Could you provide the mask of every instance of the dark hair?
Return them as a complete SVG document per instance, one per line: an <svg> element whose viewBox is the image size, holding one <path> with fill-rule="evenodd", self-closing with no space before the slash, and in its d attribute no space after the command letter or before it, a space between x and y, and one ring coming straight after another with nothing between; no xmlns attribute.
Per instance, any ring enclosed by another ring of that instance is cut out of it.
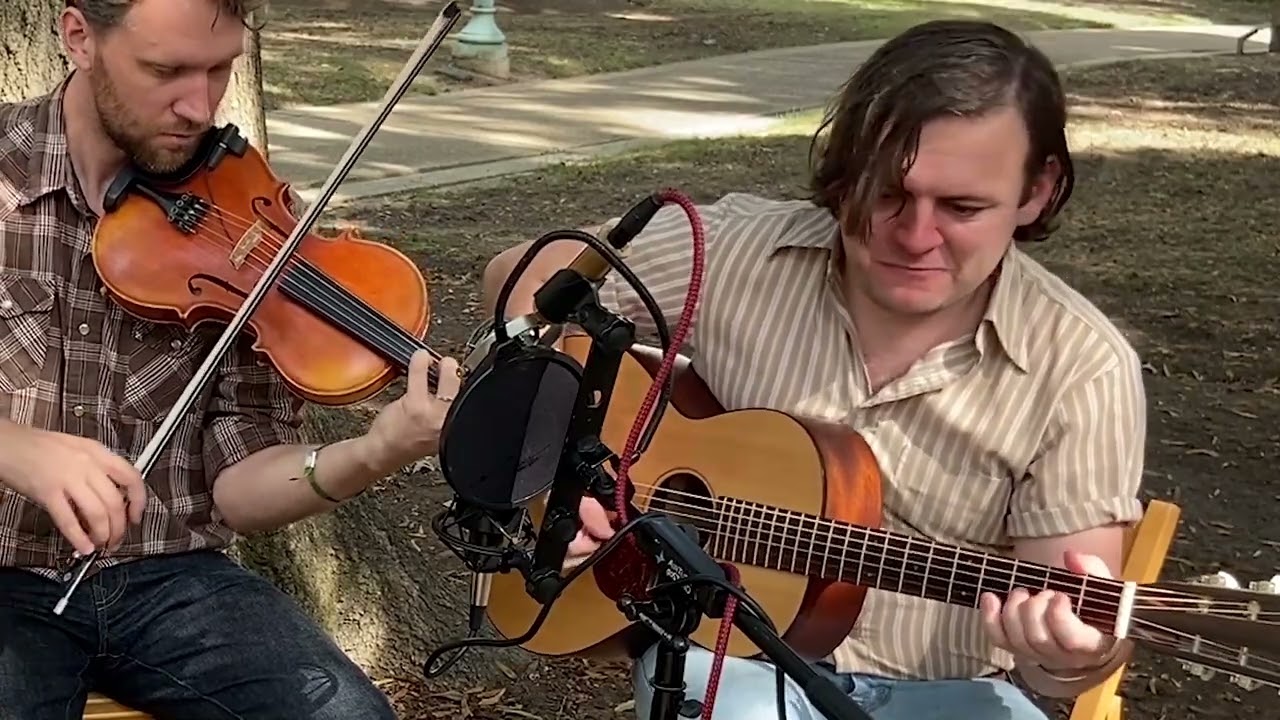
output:
<svg viewBox="0 0 1280 720"><path fill-rule="evenodd" d="M88 22L95 27L107 29L117 27L129 10L139 0L66 0L66 6L78 9L82 12ZM241 20L249 27L257 28L261 23L250 26L250 18L256 14L264 14L269 0L217 0L220 12L224 11Z"/></svg>
<svg viewBox="0 0 1280 720"><path fill-rule="evenodd" d="M980 21L940 20L919 24L882 44L845 84L812 140L811 201L831 211L848 235L867 237L874 205L885 191L899 187L914 161L923 124L940 117L975 117L1003 107L1016 107L1029 131L1030 148L1026 162L1027 185L1052 157L1062 170L1049 201L1035 221L1014 231L1015 240L1044 240L1054 230L1054 219L1071 195L1075 175L1066 139L1066 103L1058 75L1047 57L1015 34L995 24Z"/></svg>

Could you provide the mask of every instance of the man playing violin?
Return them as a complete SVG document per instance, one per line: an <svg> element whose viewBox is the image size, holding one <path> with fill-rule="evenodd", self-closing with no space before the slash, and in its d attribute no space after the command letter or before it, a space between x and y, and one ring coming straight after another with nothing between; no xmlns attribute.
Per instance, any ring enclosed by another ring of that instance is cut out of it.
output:
<svg viewBox="0 0 1280 720"><path fill-rule="evenodd" d="M370 680L290 598L221 553L237 535L268 531L332 509L405 464L435 453L440 426L458 382L454 360L441 360L437 393L427 390L430 360L424 351L413 357L406 393L383 409L366 434L319 448L302 442L299 402L244 339L229 353L194 411L181 419L176 433L145 481L132 466L212 345L215 334L153 324L126 315L104 296L89 253L108 182L128 161L154 173L174 170L192 157L226 90L233 62L243 51L248 19L263 0L69 0L60 17L60 33L74 69L50 95L0 107L0 628L0 715L26 720L79 718L89 690L97 689L158 718L394 718L389 702ZM107 550L61 616L52 611L65 589L60 577L73 553L88 555L96 548Z"/></svg>
<svg viewBox="0 0 1280 720"><path fill-rule="evenodd" d="M843 87L817 137L809 200L779 201L736 192L699 207L707 231L703 292L686 349L698 373L726 409L769 406L795 415L846 423L868 439L884 477L883 526L942 542L1102 576L1119 572L1124 527L1138 519L1145 436L1145 402L1139 360L1124 336L1087 300L1022 252L1018 243L1046 239L1073 186L1063 90L1049 59L1008 31L987 23L938 21L917 26L883 44ZM985 719L1044 720L1045 715L1013 681L1015 674L1039 694L1069 698L1098 683L1126 658L1130 647L1080 622L1066 596L1015 589L1007 597L983 596L977 610L872 589L851 635L818 667L877 720ZM628 261L673 327L684 305L692 258L690 224L680 207L666 207L630 246ZM714 717L741 720L775 718L774 671L768 663L730 658L725 662ZM507 313L529 313L535 288L582 249L574 242L547 247L520 282ZM655 327L634 290L615 272L600 289L601 300L651 334ZM582 503L583 530L569 550L578 562L615 532L599 502ZM656 648L650 648L634 665L637 718L649 716ZM488 266L484 285L491 305L528 243L500 254ZM707 686L712 654L696 648L687 655L688 696L701 699ZM790 687L788 718L817 718L801 692Z"/></svg>

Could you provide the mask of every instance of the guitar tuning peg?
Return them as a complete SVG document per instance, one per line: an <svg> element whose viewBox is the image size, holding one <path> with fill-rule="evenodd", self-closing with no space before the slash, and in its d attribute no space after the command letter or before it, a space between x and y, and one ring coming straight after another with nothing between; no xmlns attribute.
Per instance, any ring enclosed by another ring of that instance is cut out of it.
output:
<svg viewBox="0 0 1280 720"><path fill-rule="evenodd" d="M1207 585L1237 589L1241 587L1237 579L1232 575L1224 570L1217 573L1197 576L1188 581L1189 583Z"/></svg>
<svg viewBox="0 0 1280 720"><path fill-rule="evenodd" d="M1274 575L1269 580L1261 581L1253 581L1249 583L1248 589L1257 592L1271 594L1277 594L1280 590L1280 575Z"/></svg>
<svg viewBox="0 0 1280 720"><path fill-rule="evenodd" d="M1179 663L1187 673L1192 676L1207 681L1214 677L1216 670L1197 664L1183 661Z"/></svg>
<svg viewBox="0 0 1280 720"><path fill-rule="evenodd" d="M1252 691L1261 686L1261 683L1252 678L1233 674L1229 676L1229 681L1246 691Z"/></svg>

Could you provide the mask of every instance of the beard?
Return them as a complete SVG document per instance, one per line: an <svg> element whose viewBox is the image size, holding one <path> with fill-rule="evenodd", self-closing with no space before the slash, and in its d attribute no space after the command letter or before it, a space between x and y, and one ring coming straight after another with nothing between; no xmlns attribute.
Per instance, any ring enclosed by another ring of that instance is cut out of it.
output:
<svg viewBox="0 0 1280 720"><path fill-rule="evenodd" d="M166 148L160 144L160 136L167 132L186 134L203 132L209 128L182 121L176 127L160 128L156 121L148 122L141 118L121 99L115 84L99 59L96 69L89 75L95 105L101 126L108 138L137 166L148 173L163 174L179 169L194 156L199 143L194 143L188 148L176 149Z"/></svg>

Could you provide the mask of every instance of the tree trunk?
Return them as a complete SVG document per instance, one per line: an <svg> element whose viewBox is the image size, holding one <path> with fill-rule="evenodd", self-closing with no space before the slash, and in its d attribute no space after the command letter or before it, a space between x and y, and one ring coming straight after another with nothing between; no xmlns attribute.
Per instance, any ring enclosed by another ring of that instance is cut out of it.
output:
<svg viewBox="0 0 1280 720"><path fill-rule="evenodd" d="M1269 51L1273 53L1280 53L1280 0L1274 0L1271 10L1270 29L1271 34L1270 36Z"/></svg>
<svg viewBox="0 0 1280 720"><path fill-rule="evenodd" d="M251 33L244 55L237 59L232 77L216 118L217 124L235 123L243 134L264 156L268 155L268 143L263 96L263 79L260 40L259 34L256 30Z"/></svg>
<svg viewBox="0 0 1280 720"><path fill-rule="evenodd" d="M13 102L41 95L49 91L64 77L68 64L62 51L56 20L64 4L59 0L0 0L0 69L0 102Z"/></svg>

